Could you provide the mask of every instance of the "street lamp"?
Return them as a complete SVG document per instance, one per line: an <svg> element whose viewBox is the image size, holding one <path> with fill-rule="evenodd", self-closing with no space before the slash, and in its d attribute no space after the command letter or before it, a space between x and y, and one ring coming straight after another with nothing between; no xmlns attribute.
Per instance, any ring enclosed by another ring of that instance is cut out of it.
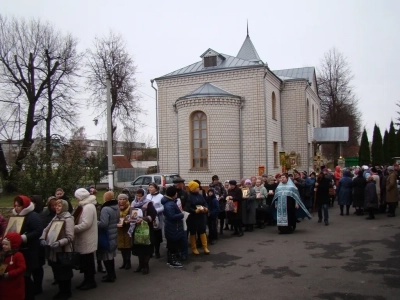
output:
<svg viewBox="0 0 400 300"><path fill-rule="evenodd" d="M158 127L158 100L157 89L153 86L154 80L153 78L151 81L151 85L154 90L155 90L155 94L156 110L156 138L157 162L157 174L159 171L159 150Z"/></svg>

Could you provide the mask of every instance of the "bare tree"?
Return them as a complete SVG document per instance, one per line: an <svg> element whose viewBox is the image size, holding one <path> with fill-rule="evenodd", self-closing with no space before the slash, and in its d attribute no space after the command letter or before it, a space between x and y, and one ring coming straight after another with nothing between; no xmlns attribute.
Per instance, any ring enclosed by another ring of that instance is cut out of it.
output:
<svg viewBox="0 0 400 300"><path fill-rule="evenodd" d="M143 109L139 106L140 95L136 93L137 86L136 77L136 67L132 58L127 49L124 41L121 35L110 32L108 36L100 38L96 38L94 42L94 49L87 49L87 61L86 65L88 70L87 87L93 93L90 101L100 112L105 111L106 105L106 83L108 78L111 83L111 95L112 129L114 134L119 123L123 127L132 126L131 121L140 113L144 113Z"/></svg>
<svg viewBox="0 0 400 300"><path fill-rule="evenodd" d="M76 53L76 41L69 36L65 38L61 33L54 30L52 25L41 21L37 19L33 19L27 22L23 19L13 18L9 20L0 15L0 78L3 98L7 98L6 102L13 102L18 103L24 112L23 119L23 133L22 144L17 156L13 170L17 173L22 169L23 161L28 154L33 143L33 133L35 128L41 120L48 119L52 121L55 116L63 116L67 110L70 98L62 104L56 105L46 105L46 90L48 100L59 99L60 93L55 91L62 90L62 86L66 87L66 74L72 75L68 70L72 69L69 64ZM0 154L0 164L1 172L7 179L9 175L6 162ZM64 109L64 114L58 114L57 107ZM48 113L49 106L54 110Z"/></svg>
<svg viewBox="0 0 400 300"><path fill-rule="evenodd" d="M324 58L321 63L317 76L317 82L319 94L321 101L321 119L322 127L349 127L349 141L342 153L346 156L356 156L358 151L358 142L361 132L361 120L359 111L357 106L358 102L351 84L353 78L350 67L344 55L334 48L325 54ZM336 161L339 157L339 144L329 145L323 147L325 156Z"/></svg>

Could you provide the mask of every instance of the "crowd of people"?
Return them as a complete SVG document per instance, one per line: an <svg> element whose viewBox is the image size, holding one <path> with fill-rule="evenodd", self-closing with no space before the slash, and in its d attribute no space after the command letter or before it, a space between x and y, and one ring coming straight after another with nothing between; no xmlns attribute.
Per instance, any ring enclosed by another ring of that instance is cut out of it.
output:
<svg viewBox="0 0 400 300"><path fill-rule="evenodd" d="M395 165L383 168L363 166L350 169L336 168L334 172L322 166L320 174L294 171L290 174L263 175L240 180L227 180L222 183L217 175L213 176L209 185L204 189L198 180L189 181L186 187L184 178L175 178L173 186L169 186L162 195L157 184L151 182L146 189L140 188L132 196L127 190L117 196L111 191L105 192L101 206L95 188L79 188L73 193L79 204L73 209L70 200L61 189L57 189L54 196L47 198L45 210L40 196L15 196L13 215L24 218L20 232L8 231L4 236L8 224L0 214L0 238L4 235L0 256L0 300L33 299L42 292L43 268L46 262L51 267L54 285L58 285L58 292L52 299L69 299L72 295L71 279L74 275L74 269L83 274L82 282L75 288L84 291L97 288L95 272L105 273L101 282L112 283L117 279L115 261L118 249L122 257L121 270L130 270L132 266L131 256L137 256L137 266L133 272L149 275L151 258L159 259L162 255L161 245L166 239L167 261L169 267L179 269L188 258L190 247L192 255L200 255L199 247L206 256L210 254L209 247L228 231L233 236L241 237L247 232L252 232L256 227L277 226L280 234L293 233L298 223L305 218L311 219L310 211L318 210L318 223L329 225L329 208L336 199L340 207L340 216L349 215L352 204L356 215L368 214L367 220L374 220L376 213L387 213L387 217L394 217L399 197L398 189L399 167Z"/></svg>

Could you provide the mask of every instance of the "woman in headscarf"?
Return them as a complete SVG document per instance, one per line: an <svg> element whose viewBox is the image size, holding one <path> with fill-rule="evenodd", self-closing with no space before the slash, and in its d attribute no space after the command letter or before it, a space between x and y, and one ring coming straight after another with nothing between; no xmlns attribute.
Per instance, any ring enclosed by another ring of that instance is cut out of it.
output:
<svg viewBox="0 0 400 300"><path fill-rule="evenodd" d="M130 207L129 196L123 193L118 196L119 216L120 220L118 224L118 250L120 250L123 260L123 265L118 269L122 269L129 270L131 267L131 242L130 238L128 234L129 227L129 223L128 223Z"/></svg>
<svg viewBox="0 0 400 300"><path fill-rule="evenodd" d="M211 254L207 247L206 227L208 208L206 201L200 192L200 187L198 183L194 181L190 181L188 184L189 192L189 199L184 210L190 213L187 219L188 230L190 233L190 243L193 255L200 255L197 249L196 240L196 233L200 238L201 242L205 254Z"/></svg>
<svg viewBox="0 0 400 300"><path fill-rule="evenodd" d="M227 211L227 218L234 229L234 233L231 235L243 236L242 226L242 202L243 198L242 191L237 185L237 183L234 179L229 181L229 186L228 195L226 198L227 202L227 206L232 205L236 208L233 210Z"/></svg>
<svg viewBox="0 0 400 300"><path fill-rule="evenodd" d="M254 225L256 222L256 208L257 204L256 199L256 194L255 190L252 185L252 181L250 179L246 179L244 184L247 191L246 195L243 196L243 200L242 205L243 205L242 216L242 221L245 226L245 231L250 231L250 232L254 231Z"/></svg>
<svg viewBox="0 0 400 300"><path fill-rule="evenodd" d="M364 170L358 168L357 175L353 180L353 206L356 210L356 215L363 215L363 211L365 194L366 180L364 177Z"/></svg>
<svg viewBox="0 0 400 300"><path fill-rule="evenodd" d="M31 277L34 270L40 266L39 259L40 244L39 239L42 234L43 226L40 216L34 211L35 207L30 198L22 195L19 195L14 198L14 204L13 215L26 217L22 226L21 233L22 243L20 251L23 253L26 263L25 282L25 296L27 300L35 299L35 288Z"/></svg>
<svg viewBox="0 0 400 300"><path fill-rule="evenodd" d="M80 272L84 274L84 280L75 288L82 290L89 290L97 287L95 279L95 253L98 247L98 236L97 215L96 206L97 202L95 196L90 194L89 191L83 188L80 188L75 191L75 196L78 201L78 206L74 213L75 221L74 231L75 237L75 251L80 253Z"/></svg>
<svg viewBox="0 0 400 300"><path fill-rule="evenodd" d="M291 233L295 230L296 226L296 219L306 217L311 219L311 216L301 200L298 190L292 180L288 178L288 174L282 174L280 178L280 183L276 189L274 198L271 204L272 207L275 211L279 233Z"/></svg>
<svg viewBox="0 0 400 300"><path fill-rule="evenodd" d="M142 271L143 276L149 274L149 263L150 259L153 254L154 250L154 235L153 222L157 215L157 211L154 206L153 202L149 199L147 199L145 193L143 189L139 189L136 193L136 198L131 204L131 215L133 210L139 210L141 215L135 218L130 217L131 226L128 232L131 234L133 242L135 239L135 232L138 227L137 225L142 222L146 222L148 224L149 230L150 245L139 245L132 242L132 254L138 257L139 263L138 268L133 272L138 272Z"/></svg>
<svg viewBox="0 0 400 300"><path fill-rule="evenodd" d="M339 181L338 186L336 191L338 200L338 204L340 205L340 211L341 211L340 215L343 216L343 210L345 205L346 207L346 215L349 215L349 212L350 206L352 202L352 192L353 184L350 171L346 170L343 172L343 176Z"/></svg>
<svg viewBox="0 0 400 300"><path fill-rule="evenodd" d="M117 244L118 233L117 229L117 225L119 221L119 215L118 202L114 198L114 193L111 191L107 191L103 196L104 203L101 208L99 221L97 222L98 224L99 237L104 239L102 240L107 242L103 245L99 242L98 256L97 258L103 261L107 272L107 275L103 277L102 282L114 282L116 278L114 257L116 256Z"/></svg>
<svg viewBox="0 0 400 300"><path fill-rule="evenodd" d="M49 247L49 255L48 257L49 263L53 271L54 278L57 282L59 287L59 292L52 299L67 299L71 297L71 281L73 274L72 267L60 264L57 260L57 252L72 252L72 245L74 238L74 219L68 211L69 207L68 202L59 198L56 202L56 215L44 230L42 235L40 238L40 243L42 247ZM57 240L53 244L47 245L46 238L54 221L64 221L64 225L63 225Z"/></svg>
<svg viewBox="0 0 400 300"><path fill-rule="evenodd" d="M373 176L369 176L366 180L365 192L364 199L365 199L364 206L365 210L368 211L369 215L366 219L369 220L375 219L375 211L377 211L379 206L378 199L376 191L376 186L375 181Z"/></svg>
<svg viewBox="0 0 400 300"><path fill-rule="evenodd" d="M155 258L160 258L160 245L163 241L162 232L163 224L163 206L161 202L163 195L159 193L159 188L157 184L153 182L149 184L148 189L149 194L147 194L146 198L151 201L153 202L154 207L157 211L157 215L158 223L156 228L154 228L154 246ZM154 221L153 224L154 226Z"/></svg>
<svg viewBox="0 0 400 300"><path fill-rule="evenodd" d="M61 199L67 201L68 205L68 210L71 214L73 210L73 208L71 202L68 196L67 196L62 188L57 188L55 192L55 196L57 199Z"/></svg>

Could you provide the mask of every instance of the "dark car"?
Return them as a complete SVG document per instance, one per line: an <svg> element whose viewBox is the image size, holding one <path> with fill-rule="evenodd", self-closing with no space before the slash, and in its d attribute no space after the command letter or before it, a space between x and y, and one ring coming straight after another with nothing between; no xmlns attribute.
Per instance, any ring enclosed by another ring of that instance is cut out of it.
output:
<svg viewBox="0 0 400 300"><path fill-rule="evenodd" d="M156 173L154 174L150 174L142 175L138 177L131 183L131 187L129 187L129 191L132 193L136 193L136 191L140 188L142 188L147 192L148 185L153 182L157 184L159 187L160 193L164 194L166 188L169 186L173 185L173 180L178 177L180 177L179 174L175 173L167 174Z"/></svg>

